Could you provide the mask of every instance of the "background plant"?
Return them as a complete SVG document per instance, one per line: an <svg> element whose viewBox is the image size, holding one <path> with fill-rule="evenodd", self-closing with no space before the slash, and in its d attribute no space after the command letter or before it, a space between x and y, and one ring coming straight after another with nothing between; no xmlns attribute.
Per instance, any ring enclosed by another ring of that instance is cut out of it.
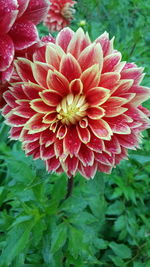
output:
<svg viewBox="0 0 150 267"><path fill-rule="evenodd" d="M75 178L75 186L71 197L64 201L67 185L67 179L65 175L47 174L42 161L34 161L30 158L26 158L18 143L8 141L9 128L3 124L3 120L1 117L0 140L0 233L0 267L11 266L17 267L24 266L41 266L64 267L105 266L150 267L150 217L149 213L150 199L150 130L144 132L144 141L140 150L130 152L129 161L124 161L115 169L111 175L97 174L94 180L87 181L79 175ZM149 15L150 11L149 1L130 0L101 0L79 0L76 6L77 12L71 27L75 30L81 25L88 31L92 40L105 31L109 32L111 37L115 35L115 47L122 52L124 61L135 62L138 66L144 66L147 74L142 84L149 86L150 82L149 60L150 56L149 46L150 42L150 37L149 33L150 21ZM39 30L41 37L49 32L40 24ZM146 102L145 106L149 106L150 102Z"/></svg>

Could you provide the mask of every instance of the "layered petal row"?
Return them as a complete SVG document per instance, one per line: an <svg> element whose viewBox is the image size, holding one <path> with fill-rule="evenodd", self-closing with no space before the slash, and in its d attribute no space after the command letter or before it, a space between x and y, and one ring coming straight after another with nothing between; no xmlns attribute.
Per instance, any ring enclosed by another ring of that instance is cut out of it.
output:
<svg viewBox="0 0 150 267"><path fill-rule="evenodd" d="M92 43L88 35L84 33L81 28L76 33L66 27L57 35L56 40L52 39L44 45L34 51L33 55L28 58L19 58L15 61L16 75L18 82L12 83L10 89L4 93L4 97L7 104L3 109L3 114L7 124L11 126L10 138L16 140L20 140L27 155L32 155L35 160L39 158L45 161L47 170L55 172L61 172L65 171L69 177L73 176L79 171L85 178L93 178L97 170L110 174L112 169L123 159L127 158L128 149L134 149L138 148L141 141L141 131L149 127L149 120L150 112L145 108L140 105L150 97L150 89L140 85L143 77L143 69L137 67L134 63L121 62L121 53L113 49L113 39L109 41L109 37L106 32L103 34Z"/></svg>

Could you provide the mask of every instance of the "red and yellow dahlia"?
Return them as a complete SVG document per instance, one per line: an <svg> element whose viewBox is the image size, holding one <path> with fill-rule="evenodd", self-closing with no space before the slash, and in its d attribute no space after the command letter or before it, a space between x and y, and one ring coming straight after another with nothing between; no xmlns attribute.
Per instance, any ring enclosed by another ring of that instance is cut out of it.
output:
<svg viewBox="0 0 150 267"><path fill-rule="evenodd" d="M127 157L127 149L136 149L141 141L141 131L149 127L148 115L150 115L149 111L141 106L141 103L149 98L150 94L149 88L139 85L143 78L143 68L139 68L134 64L121 61L121 53L113 49L113 39L109 41L109 37L106 32L103 34L92 43L87 35L80 28L75 34L70 28L66 28L58 34L55 43L49 42L39 50L34 52L32 61L24 58L19 58L15 63L17 73L21 82L12 84L10 90L4 93L4 97L7 103L3 110L3 114L6 119L6 123L11 126L10 138L20 140L27 155L32 155L34 159L40 158L46 162L47 170L52 171L61 172L65 171L69 177L76 174L78 171L85 177L89 178L94 177L97 170L103 172L110 173L113 167L123 159Z"/></svg>
<svg viewBox="0 0 150 267"><path fill-rule="evenodd" d="M47 15L44 20L44 25L47 26L50 31L59 31L70 24L71 20L73 20L73 16L75 12L75 9L73 8L76 2L71 0L50 0L50 6L49 11Z"/></svg>
<svg viewBox="0 0 150 267"><path fill-rule="evenodd" d="M0 76L2 81L8 78L6 76L11 74L11 69L12 69L11 65L14 59L15 51L19 51L28 47L36 43L39 39L37 30L35 25L36 25L43 20L48 10L49 6L47 0L28 0L24 1L20 0L1 0L0 11ZM4 73L6 70L7 74Z"/></svg>

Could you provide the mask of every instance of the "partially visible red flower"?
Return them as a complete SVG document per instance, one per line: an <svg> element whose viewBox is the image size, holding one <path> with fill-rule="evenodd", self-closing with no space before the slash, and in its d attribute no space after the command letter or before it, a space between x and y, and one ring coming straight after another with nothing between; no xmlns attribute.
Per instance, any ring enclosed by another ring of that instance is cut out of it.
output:
<svg viewBox="0 0 150 267"><path fill-rule="evenodd" d="M44 19L49 7L47 0L25 0L27 1L19 0L1 0L0 5L0 76L4 74L2 72L8 71L14 59L15 51L19 51L25 49L39 41L38 33L35 25Z"/></svg>
<svg viewBox="0 0 150 267"><path fill-rule="evenodd" d="M7 103L2 111L6 119L6 123L11 126L10 138L16 140L20 140L27 155L32 155L34 159L40 158L46 162L47 170L52 171L61 172L65 171L69 177L76 174L78 171L85 177L89 178L94 177L97 170L103 172L110 173L113 167L118 164L122 159L127 158L127 150L138 148L142 138L141 131L149 127L149 121L148 117L150 113L147 109L142 107L140 104L150 97L150 89L140 85L143 78L143 68L139 68L134 64L121 61L121 53L113 49L113 39L109 41L109 37L106 32L103 34L92 43L87 35L80 29L75 33L67 27L59 33L55 42L50 42L33 53L32 60L20 58L15 62L16 67L16 71L21 82L12 84L10 89L4 93L4 97Z"/></svg>
<svg viewBox="0 0 150 267"><path fill-rule="evenodd" d="M59 31L70 24L71 20L73 20L73 16L75 12L74 6L76 2L71 0L50 0L50 8L48 13L44 21L44 25L47 26L50 31Z"/></svg>

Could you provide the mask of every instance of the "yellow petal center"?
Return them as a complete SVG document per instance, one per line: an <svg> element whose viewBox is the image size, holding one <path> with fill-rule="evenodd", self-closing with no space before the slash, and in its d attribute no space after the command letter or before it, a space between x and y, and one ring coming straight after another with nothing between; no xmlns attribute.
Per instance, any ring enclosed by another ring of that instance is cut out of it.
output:
<svg viewBox="0 0 150 267"><path fill-rule="evenodd" d="M87 102L86 104L85 96L81 95L77 95L75 96L72 94L68 94L57 107L56 110L58 114L57 117L58 121L59 120L64 124L70 125L68 124L74 124L86 115L86 111L88 106Z"/></svg>

